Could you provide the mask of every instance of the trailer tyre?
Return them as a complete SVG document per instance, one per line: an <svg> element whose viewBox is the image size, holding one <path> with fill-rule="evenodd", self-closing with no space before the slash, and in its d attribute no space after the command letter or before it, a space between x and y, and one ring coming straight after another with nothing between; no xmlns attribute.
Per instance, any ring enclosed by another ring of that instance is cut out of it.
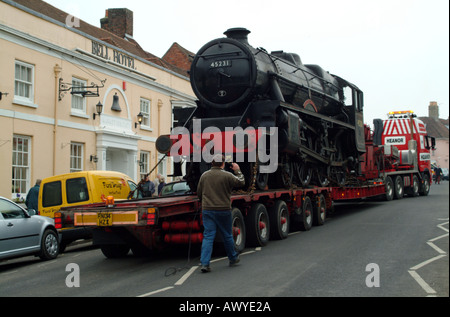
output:
<svg viewBox="0 0 450 317"><path fill-rule="evenodd" d="M269 239L270 227L269 217L266 208L263 204L259 203L252 204L252 206L247 216L246 221L247 243L248 241L249 246L257 247L258 246L264 246L268 243Z"/></svg>
<svg viewBox="0 0 450 317"><path fill-rule="evenodd" d="M244 218L241 212L238 208L233 208L232 211L232 228L233 238L235 242L235 249L238 253L242 252L245 248L246 242L246 230L245 225Z"/></svg>
<svg viewBox="0 0 450 317"><path fill-rule="evenodd" d="M430 178L428 174L424 174L423 177L423 181L420 188L419 194L422 196L427 196L429 192L430 188Z"/></svg>
<svg viewBox="0 0 450 317"><path fill-rule="evenodd" d="M384 198L386 201L390 201L393 199L394 195L394 188L392 179L389 175L386 179L385 188L386 194L385 192Z"/></svg>
<svg viewBox="0 0 450 317"><path fill-rule="evenodd" d="M289 211L285 202L281 200L277 200L273 206L268 210L271 229L270 233L272 238L277 240L286 239L289 233Z"/></svg>
<svg viewBox="0 0 450 317"><path fill-rule="evenodd" d="M313 212L314 214L313 206L311 200L309 196L305 196L303 200L302 210L301 221L299 224L299 227L301 231L308 231L311 229L313 222Z"/></svg>
<svg viewBox="0 0 450 317"><path fill-rule="evenodd" d="M408 190L408 196L415 197L419 195L419 188L420 186L419 181L417 175L413 175L412 181L412 185Z"/></svg>
<svg viewBox="0 0 450 317"><path fill-rule="evenodd" d="M395 199L399 199L403 198L404 192L404 188L403 177L399 175L395 177L394 186L394 197Z"/></svg>
<svg viewBox="0 0 450 317"><path fill-rule="evenodd" d="M314 208L313 221L313 225L320 226L324 224L326 216L326 202L325 198L323 194L319 194L316 199L316 202Z"/></svg>
<svg viewBox="0 0 450 317"><path fill-rule="evenodd" d="M129 253L130 249L131 248L127 245L117 244L119 245L110 244L106 244L108 245L101 245L101 250L104 255L108 258L120 258L124 257Z"/></svg>

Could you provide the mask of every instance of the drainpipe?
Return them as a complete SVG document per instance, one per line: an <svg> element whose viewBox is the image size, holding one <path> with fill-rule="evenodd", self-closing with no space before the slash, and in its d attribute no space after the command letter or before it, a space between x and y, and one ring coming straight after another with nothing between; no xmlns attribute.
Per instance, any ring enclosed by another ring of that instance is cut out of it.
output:
<svg viewBox="0 0 450 317"><path fill-rule="evenodd" d="M57 119L57 111L58 101L59 95L58 97L59 91L59 76L62 70L62 69L57 63L54 67L55 83L55 90L54 111L54 117L53 138L53 176L56 175L56 139Z"/></svg>

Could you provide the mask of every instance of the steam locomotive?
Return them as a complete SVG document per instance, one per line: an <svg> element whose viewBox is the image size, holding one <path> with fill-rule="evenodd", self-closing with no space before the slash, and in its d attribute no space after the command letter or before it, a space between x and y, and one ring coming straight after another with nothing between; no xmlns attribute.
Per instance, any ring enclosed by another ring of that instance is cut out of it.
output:
<svg viewBox="0 0 450 317"><path fill-rule="evenodd" d="M353 175L360 173L358 157L365 152L363 114L363 92L350 82L329 73L317 65L304 65L297 54L280 51L267 52L264 48L255 48L248 43L249 30L242 28L232 28L225 32L226 37L213 40L204 45L197 53L191 65L190 74L191 85L198 99L196 109L174 109L174 116L181 132L159 137L156 144L158 152L181 158L186 162L185 178L194 192L201 174L211 167L207 158L216 153L223 153L229 161L237 161L246 179L248 189L263 189L295 186L306 187L310 185L325 186L344 186ZM269 163L261 160L262 154L267 154L274 146L276 153L275 171L261 168ZM174 143L183 141L190 151L173 150ZM181 160L175 160L175 175L181 175Z"/></svg>

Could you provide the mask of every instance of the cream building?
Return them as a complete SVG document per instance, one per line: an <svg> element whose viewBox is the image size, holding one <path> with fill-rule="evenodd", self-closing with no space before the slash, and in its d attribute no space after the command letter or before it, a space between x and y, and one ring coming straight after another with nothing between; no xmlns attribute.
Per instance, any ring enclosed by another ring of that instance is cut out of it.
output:
<svg viewBox="0 0 450 317"><path fill-rule="evenodd" d="M157 163L160 157L155 148L156 138L161 134L168 134L172 125L173 107L195 107L195 99L186 72L166 63L155 56L143 50L132 38L132 12L126 9L109 9L101 22L102 28L90 25L40 0L15 1L0 0L0 177L0 196L22 199L37 179L78 170L114 170L123 172L137 181ZM152 179L159 173L166 175L171 173L171 162L166 159L151 175ZM103 106L100 115L95 106L99 104Z"/></svg>

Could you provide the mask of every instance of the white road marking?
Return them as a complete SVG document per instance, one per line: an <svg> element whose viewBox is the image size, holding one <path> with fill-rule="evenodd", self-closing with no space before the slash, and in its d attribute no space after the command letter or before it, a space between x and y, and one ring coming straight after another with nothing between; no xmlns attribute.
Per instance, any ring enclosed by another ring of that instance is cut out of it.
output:
<svg viewBox="0 0 450 317"><path fill-rule="evenodd" d="M436 291L429 286L420 276L417 272L413 271L408 271L409 273L424 290L429 294L436 294Z"/></svg>
<svg viewBox="0 0 450 317"><path fill-rule="evenodd" d="M174 287L175 286L170 286L165 288L164 288L150 292L137 296L138 297L145 297L150 296L154 294L166 291L170 289L173 289Z"/></svg>
<svg viewBox="0 0 450 317"><path fill-rule="evenodd" d="M192 266L190 270L181 277L174 285L182 285L190 276L198 267L199 266Z"/></svg>

